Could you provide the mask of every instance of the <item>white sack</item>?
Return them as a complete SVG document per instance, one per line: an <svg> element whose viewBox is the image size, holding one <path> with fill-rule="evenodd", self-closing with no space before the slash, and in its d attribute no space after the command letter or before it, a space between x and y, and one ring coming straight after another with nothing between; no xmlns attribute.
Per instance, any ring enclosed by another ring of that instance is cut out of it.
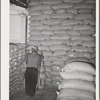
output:
<svg viewBox="0 0 100 100"><path fill-rule="evenodd" d="M64 14L58 13L60 14L53 14L52 13L51 18L55 18L64 19L68 19L66 18L72 19L73 18L73 14L71 13L62 13Z"/></svg>
<svg viewBox="0 0 100 100"><path fill-rule="evenodd" d="M54 51L61 50L66 50L66 51L70 50L70 46L60 45L52 45L51 47L50 45L50 50Z"/></svg>
<svg viewBox="0 0 100 100"><path fill-rule="evenodd" d="M66 55L68 53L64 50L57 50L59 51L54 51L53 56L59 56Z"/></svg>
<svg viewBox="0 0 100 100"><path fill-rule="evenodd" d="M95 92L95 88L93 82L86 81L82 80L76 80L78 79L74 80L66 80L62 81L59 85L59 89L62 89L67 88L65 89L70 88L75 89L86 90L91 92Z"/></svg>
<svg viewBox="0 0 100 100"><path fill-rule="evenodd" d="M89 81L93 81L93 77L95 77L93 75L85 72L77 71L68 71L64 72L60 72L61 77L65 80L70 80L68 79L72 80L70 79L76 79Z"/></svg>
<svg viewBox="0 0 100 100"><path fill-rule="evenodd" d="M73 5L73 3L59 3L61 4L56 4L51 6L54 10L59 9L66 8L64 9L71 8Z"/></svg>
<svg viewBox="0 0 100 100"><path fill-rule="evenodd" d="M88 98L92 100L94 100L94 93L87 91L76 89L62 89L59 96L61 98L74 97L75 99L75 97L79 98L77 97L81 98L85 98L85 100L88 100Z"/></svg>
<svg viewBox="0 0 100 100"><path fill-rule="evenodd" d="M53 35L49 38L51 39L54 40L66 40L70 39L70 35L66 34L67 35Z"/></svg>
<svg viewBox="0 0 100 100"><path fill-rule="evenodd" d="M66 64L63 69L65 71L71 71L69 70L74 71L80 71L89 73L94 75L95 73L95 71L94 66L88 63L80 62L71 62L67 64Z"/></svg>
<svg viewBox="0 0 100 100"><path fill-rule="evenodd" d="M82 2L84 0L64 0L62 1L67 2L78 3Z"/></svg>

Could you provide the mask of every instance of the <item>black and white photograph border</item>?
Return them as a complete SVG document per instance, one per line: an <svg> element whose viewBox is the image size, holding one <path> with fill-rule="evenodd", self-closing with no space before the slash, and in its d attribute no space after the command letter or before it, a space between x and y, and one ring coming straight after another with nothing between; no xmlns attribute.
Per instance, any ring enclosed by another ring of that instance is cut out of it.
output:
<svg viewBox="0 0 100 100"><path fill-rule="evenodd" d="M9 11L10 7L9 0L1 0L1 100L10 100L9 93L10 92L9 89L9 80L10 82L9 77L9 49L10 33L9 35L10 31L10 9ZM100 44L99 33L100 30L99 25L100 20L99 19L99 13L100 9L99 4L100 6L99 0L96 0L96 100L99 100L100 96L99 98L99 74L100 76L99 69L99 65L100 67L99 62L100 62L99 57L99 48ZM53 28L57 28L59 27L55 27ZM51 49L54 50L54 48ZM53 17L55 17L54 15ZM51 32L50 34L52 34ZM46 38L48 38L47 36Z"/></svg>

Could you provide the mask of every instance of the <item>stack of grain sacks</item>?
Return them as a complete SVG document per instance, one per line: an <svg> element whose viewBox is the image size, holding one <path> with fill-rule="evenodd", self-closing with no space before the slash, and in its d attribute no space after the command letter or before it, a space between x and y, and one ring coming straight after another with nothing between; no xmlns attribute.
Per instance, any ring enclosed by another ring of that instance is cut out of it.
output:
<svg viewBox="0 0 100 100"><path fill-rule="evenodd" d="M12 44L14 45L10 45L10 55L9 59L10 57L9 61L10 59L9 64L10 62L9 67L9 88L10 92L9 90L11 96L13 94L16 92L17 92L18 89L23 88L23 82L24 78L22 72L22 68L23 70L22 66L25 60L25 46L21 44Z"/></svg>
<svg viewBox="0 0 100 100"><path fill-rule="evenodd" d="M30 46L31 49L34 46L38 46L39 50L43 50L44 58L44 60L45 78L46 76L45 81L46 85L52 85L57 86L58 82L59 84L60 78L59 72L61 69L63 65L64 67L66 60L70 57L86 57L90 59L95 63L95 0L30 0L30 1L28 9L29 14L28 19L29 24L28 25L28 43Z"/></svg>
<svg viewBox="0 0 100 100"><path fill-rule="evenodd" d="M60 92L58 96L58 100L95 100L95 88L94 81L95 69L93 65L88 62L80 60L81 59L71 59L67 61L65 67L64 65L63 70L64 71L60 72L61 78L62 76L62 81L59 85L59 88Z"/></svg>

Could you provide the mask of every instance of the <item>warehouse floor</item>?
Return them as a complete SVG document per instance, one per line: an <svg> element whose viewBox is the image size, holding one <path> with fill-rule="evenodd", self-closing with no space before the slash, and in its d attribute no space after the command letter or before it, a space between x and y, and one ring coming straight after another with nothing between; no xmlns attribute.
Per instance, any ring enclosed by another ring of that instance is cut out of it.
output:
<svg viewBox="0 0 100 100"><path fill-rule="evenodd" d="M30 98L25 95L25 93L24 89L18 90L17 93L13 94L15 95L10 96L10 100L56 100L57 97L56 92L57 89L53 87L51 87L47 88L38 90L37 91L34 97Z"/></svg>

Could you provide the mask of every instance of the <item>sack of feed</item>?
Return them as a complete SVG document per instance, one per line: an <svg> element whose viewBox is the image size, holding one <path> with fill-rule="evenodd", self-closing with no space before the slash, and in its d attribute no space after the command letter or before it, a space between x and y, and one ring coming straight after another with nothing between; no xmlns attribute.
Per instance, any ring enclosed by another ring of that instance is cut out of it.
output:
<svg viewBox="0 0 100 100"><path fill-rule="evenodd" d="M91 36L89 36L81 35L81 40L88 42L90 41L94 41L94 38Z"/></svg>
<svg viewBox="0 0 100 100"><path fill-rule="evenodd" d="M84 8L87 9L94 9L94 5L92 4L84 3L80 3L78 4L74 4L73 8L76 9L80 9ZM75 0L75 1L76 1L77 0Z"/></svg>
<svg viewBox="0 0 100 100"><path fill-rule="evenodd" d="M72 31L74 30L68 30L67 33L74 36L77 35L81 35L79 30L78 32L77 30L75 31L76 30Z"/></svg>
<svg viewBox="0 0 100 100"><path fill-rule="evenodd" d="M46 56L52 56L54 54L50 51L43 51L43 55Z"/></svg>
<svg viewBox="0 0 100 100"><path fill-rule="evenodd" d="M91 19L86 19L88 20L84 20L84 22L85 24L96 25L96 21Z"/></svg>
<svg viewBox="0 0 100 100"><path fill-rule="evenodd" d="M54 14L54 10L50 9L46 9L41 11L43 12L41 13L48 15Z"/></svg>
<svg viewBox="0 0 100 100"><path fill-rule="evenodd" d="M79 9L78 12L81 14L88 14L92 13L92 9L82 8L83 9Z"/></svg>
<svg viewBox="0 0 100 100"><path fill-rule="evenodd" d="M60 13L58 14L53 14L52 13L51 18L55 18L64 19L68 19L66 18L71 19L73 18L73 14L71 13Z"/></svg>
<svg viewBox="0 0 100 100"><path fill-rule="evenodd" d="M57 65L63 67L65 62L63 61L56 60L52 62L52 65Z"/></svg>
<svg viewBox="0 0 100 100"><path fill-rule="evenodd" d="M71 79L75 80L76 79L81 80L92 81L93 83L93 77L95 77L91 74L85 72L77 71L68 71L64 72L60 72L60 77L61 75L62 79L67 80L71 80Z"/></svg>
<svg viewBox="0 0 100 100"><path fill-rule="evenodd" d="M60 9L56 9L55 12L57 14L62 13L66 13L66 9L62 8Z"/></svg>
<svg viewBox="0 0 100 100"><path fill-rule="evenodd" d="M66 34L67 35L53 35L49 38L52 40L66 40L70 39L70 35Z"/></svg>
<svg viewBox="0 0 100 100"><path fill-rule="evenodd" d="M92 19L93 21L94 18L92 14L78 14L73 17L76 19Z"/></svg>
<svg viewBox="0 0 100 100"><path fill-rule="evenodd" d="M50 19L46 20L41 20L41 23L47 25L57 25L61 23L61 20L59 19Z"/></svg>
<svg viewBox="0 0 100 100"><path fill-rule="evenodd" d="M65 28L65 30L60 29L62 30L58 29L60 30L55 30L54 33L57 34L63 34L61 35L65 34L68 34Z"/></svg>
<svg viewBox="0 0 100 100"><path fill-rule="evenodd" d="M69 2L76 3L80 3L84 1L82 0L64 0L62 1L67 3Z"/></svg>
<svg viewBox="0 0 100 100"><path fill-rule="evenodd" d="M52 31L47 30L43 30L42 32L41 30L41 34L46 35L54 35L54 32Z"/></svg>
<svg viewBox="0 0 100 100"><path fill-rule="evenodd" d="M40 40L44 40L49 39L49 36L47 35L33 35L29 37L28 40L34 40L32 41Z"/></svg>
<svg viewBox="0 0 100 100"><path fill-rule="evenodd" d="M68 8L67 11L68 13L77 14L79 12L77 10L72 8Z"/></svg>
<svg viewBox="0 0 100 100"><path fill-rule="evenodd" d="M27 44L35 46L39 46L40 44L40 42L38 41L29 41Z"/></svg>
<svg viewBox="0 0 100 100"><path fill-rule="evenodd" d="M87 41L87 40L83 42L83 46L86 47L95 47L96 43L95 45L95 41Z"/></svg>
<svg viewBox="0 0 100 100"><path fill-rule="evenodd" d="M67 72L65 71L71 71L69 70L74 71L80 71L89 73L95 75L95 69L93 65L89 63L81 62L69 62L71 63L67 63L63 68L63 71Z"/></svg>
<svg viewBox="0 0 100 100"><path fill-rule="evenodd" d="M66 51L70 50L70 46L62 45L52 45L51 47L50 45L50 50L55 51L60 50L64 50Z"/></svg>
<svg viewBox="0 0 100 100"><path fill-rule="evenodd" d="M91 92L95 92L95 88L93 82L86 81L82 80L76 80L78 79L73 80L69 79L71 80L65 80L60 83L58 88L61 89L67 88L65 89L69 88L82 90L86 90Z"/></svg>
<svg viewBox="0 0 100 100"><path fill-rule="evenodd" d="M41 35L41 32L37 30L38 31L33 30L35 31L31 31L27 34L32 35Z"/></svg>
<svg viewBox="0 0 100 100"><path fill-rule="evenodd" d="M56 40L43 40L45 41L41 41L41 44L45 46L56 45L61 45L62 43L62 41Z"/></svg>
<svg viewBox="0 0 100 100"><path fill-rule="evenodd" d="M67 9L72 7L73 5L73 3L62 3L58 4L55 4L50 7L55 10L62 9Z"/></svg>
<svg viewBox="0 0 100 100"><path fill-rule="evenodd" d="M62 68L61 67L57 65L53 65L52 68L53 71L57 71L60 72Z"/></svg>
<svg viewBox="0 0 100 100"><path fill-rule="evenodd" d="M50 15L32 15L29 19L29 21L35 21L47 19L50 19Z"/></svg>
<svg viewBox="0 0 100 100"><path fill-rule="evenodd" d="M61 0L41 0L41 3L44 4L50 5L54 4L58 4L62 2Z"/></svg>
<svg viewBox="0 0 100 100"><path fill-rule="evenodd" d="M76 25L71 28L74 30L79 30L77 31L86 30L94 31L96 29L92 26L88 25Z"/></svg>
<svg viewBox="0 0 100 100"><path fill-rule="evenodd" d="M90 30L81 30L79 31L81 35L91 35L96 32L93 32L95 31Z"/></svg>
<svg viewBox="0 0 100 100"><path fill-rule="evenodd" d="M61 24L64 25L73 25L77 24L81 24L85 23L81 20L75 20L72 19L68 20L62 20Z"/></svg>
<svg viewBox="0 0 100 100"><path fill-rule="evenodd" d="M65 98L69 97L78 98L76 100L80 98L84 98L86 100L94 100L94 93L92 92L87 91L83 90L75 89L61 89L60 93L59 98Z"/></svg>
<svg viewBox="0 0 100 100"><path fill-rule="evenodd" d="M31 21L29 24L29 26L41 25L43 24L39 21Z"/></svg>
<svg viewBox="0 0 100 100"><path fill-rule="evenodd" d="M67 25L56 25L54 26L55 25L51 26L51 29L55 31L58 30L68 30L72 29L72 26L70 25L71 26Z"/></svg>
<svg viewBox="0 0 100 100"><path fill-rule="evenodd" d="M30 16L39 15L39 16L42 15L42 11L40 10L35 11L29 12L29 14Z"/></svg>
<svg viewBox="0 0 100 100"><path fill-rule="evenodd" d="M51 28L49 26L45 25L32 25L34 26L30 26L29 29L29 30L34 31L34 30L37 31L47 30L51 30Z"/></svg>
<svg viewBox="0 0 100 100"><path fill-rule="evenodd" d="M32 11L43 10L47 9L51 9L50 6L51 5L35 5L31 7L30 6L28 10L31 14Z"/></svg>
<svg viewBox="0 0 100 100"><path fill-rule="evenodd" d="M58 51L54 51L53 56L62 56L67 54L68 53L64 50L56 50Z"/></svg>

